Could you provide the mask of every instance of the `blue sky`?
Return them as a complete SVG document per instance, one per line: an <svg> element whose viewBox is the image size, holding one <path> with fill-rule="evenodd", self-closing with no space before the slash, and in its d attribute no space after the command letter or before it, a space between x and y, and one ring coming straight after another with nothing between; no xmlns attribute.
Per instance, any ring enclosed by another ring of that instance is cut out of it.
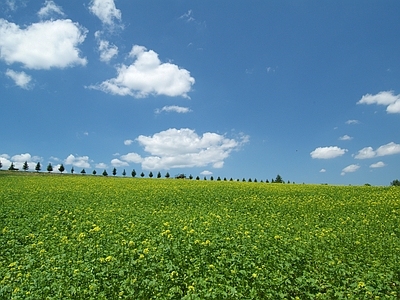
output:
<svg viewBox="0 0 400 300"><path fill-rule="evenodd" d="M68 171L73 167L77 173L84 168L87 172L117 169L119 176L124 168L129 175L133 168L139 174L153 172L199 176L270 180L279 174L286 180L298 183L361 184L386 185L400 176L400 38L399 1L177 1L134 1L120 0L66 1L0 0L0 99L1 107L0 130L0 160L5 170L12 161L18 168L27 160L31 170L40 161L44 170L49 162L56 168L62 163Z"/></svg>

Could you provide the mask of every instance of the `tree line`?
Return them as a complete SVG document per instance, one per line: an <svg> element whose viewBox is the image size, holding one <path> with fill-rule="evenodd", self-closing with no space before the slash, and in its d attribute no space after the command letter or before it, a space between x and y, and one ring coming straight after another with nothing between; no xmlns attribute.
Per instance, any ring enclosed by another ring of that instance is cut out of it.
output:
<svg viewBox="0 0 400 300"><path fill-rule="evenodd" d="M265 181L267 183L286 183L279 174L274 178L272 178L270 182L267 178ZM199 175L195 178L190 174L188 177L184 174L179 174L174 176L175 179L191 179L200 180ZM214 176L210 176L208 180L205 175L202 180L221 181L228 181L226 177L222 179L218 176L215 180ZM54 171L54 169L51 163L49 163L46 168L46 172L50 173ZM35 167L35 171L38 172L42 171L42 166L40 162L38 162ZM29 165L26 160L21 168L25 171L29 171ZM243 178L241 181L246 182L258 182L257 178L253 179L249 178L247 179ZM13 162L7 170L14 171L18 171L19 169L15 167L14 163ZM66 170L63 164L58 167L58 170L62 175ZM138 176L134 168L130 175L134 177ZM115 176L117 175L117 169L114 167L112 171L112 175ZM149 179L155 176L151 170L148 174ZM88 174L84 168L79 172L83 175ZM121 176L127 177L127 173L125 169L124 169ZM166 178L172 178L168 171L164 176ZM76 173L74 167L71 167L70 172L72 174ZM162 178L161 172L159 171L156 176L156 178ZM105 169L102 173L103 176L108 176L108 173ZM142 178L146 176L144 172L142 172L138 175ZM97 175L97 171L93 170L91 175ZM234 181L234 179L230 177L229 181L230 181ZM2 164L0 160L0 169L2 168ZM236 181L240 181L240 179L236 179ZM263 183L263 180L259 181ZM288 180L287 183L291 183Z"/></svg>

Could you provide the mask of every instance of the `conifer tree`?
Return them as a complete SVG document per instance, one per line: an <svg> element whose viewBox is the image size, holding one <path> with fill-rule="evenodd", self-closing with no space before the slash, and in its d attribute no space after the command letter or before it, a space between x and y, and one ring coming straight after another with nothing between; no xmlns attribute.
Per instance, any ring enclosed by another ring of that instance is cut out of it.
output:
<svg viewBox="0 0 400 300"><path fill-rule="evenodd" d="M26 171L29 169L29 166L26 160L23 165L23 170Z"/></svg>
<svg viewBox="0 0 400 300"><path fill-rule="evenodd" d="M136 171L133 169L131 173L131 176L134 177L136 176Z"/></svg>
<svg viewBox="0 0 400 300"><path fill-rule="evenodd" d="M47 167L47 170L49 173L53 171L53 168L50 162Z"/></svg>
<svg viewBox="0 0 400 300"><path fill-rule="evenodd" d="M38 173L41 169L41 165L39 161L36 165L35 169Z"/></svg>
<svg viewBox="0 0 400 300"><path fill-rule="evenodd" d="M65 166L64 168L63 164L61 164L58 169L60 172L61 173L63 173L65 170Z"/></svg>

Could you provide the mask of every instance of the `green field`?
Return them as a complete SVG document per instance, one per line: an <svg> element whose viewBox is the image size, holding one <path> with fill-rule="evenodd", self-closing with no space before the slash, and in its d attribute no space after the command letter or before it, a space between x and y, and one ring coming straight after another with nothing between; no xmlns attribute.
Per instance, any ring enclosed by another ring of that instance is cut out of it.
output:
<svg viewBox="0 0 400 300"><path fill-rule="evenodd" d="M0 177L0 299L400 299L400 188L386 187L309 185L165 179L142 179L73 175L19 174L9 175Z"/></svg>

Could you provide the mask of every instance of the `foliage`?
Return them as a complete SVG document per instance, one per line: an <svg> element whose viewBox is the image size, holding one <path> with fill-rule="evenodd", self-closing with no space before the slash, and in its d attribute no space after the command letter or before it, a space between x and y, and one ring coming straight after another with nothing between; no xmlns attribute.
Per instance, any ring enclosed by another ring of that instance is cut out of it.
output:
<svg viewBox="0 0 400 300"><path fill-rule="evenodd" d="M85 176L6 176L1 178L0 201L0 299L398 299L400 282L400 230L400 189L384 187L305 185L271 185L243 182L131 179Z"/></svg>
<svg viewBox="0 0 400 300"><path fill-rule="evenodd" d="M393 180L390 184L392 186L400 186L400 181L396 179L397 180Z"/></svg>
<svg viewBox="0 0 400 300"><path fill-rule="evenodd" d="M276 177L275 181L273 182L278 183L284 183L284 182L281 176L278 174Z"/></svg>
<svg viewBox="0 0 400 300"><path fill-rule="evenodd" d="M65 166L64 168L63 164L61 164L58 169L60 173L63 173L65 170Z"/></svg>
<svg viewBox="0 0 400 300"><path fill-rule="evenodd" d="M38 162L35 167L35 169L38 173L41 169L41 165L40 162Z"/></svg>
<svg viewBox="0 0 400 300"><path fill-rule="evenodd" d="M53 171L53 168L51 163L49 163L47 167L47 170L49 173Z"/></svg>
<svg viewBox="0 0 400 300"><path fill-rule="evenodd" d="M23 168L24 171L28 171L29 170L29 166L27 161L25 161L22 168Z"/></svg>
<svg viewBox="0 0 400 300"><path fill-rule="evenodd" d="M134 177L136 176L136 171L133 169L131 173L131 176Z"/></svg>
<svg viewBox="0 0 400 300"><path fill-rule="evenodd" d="M117 172L117 170L114 166L112 173L113 176L116 176Z"/></svg>

